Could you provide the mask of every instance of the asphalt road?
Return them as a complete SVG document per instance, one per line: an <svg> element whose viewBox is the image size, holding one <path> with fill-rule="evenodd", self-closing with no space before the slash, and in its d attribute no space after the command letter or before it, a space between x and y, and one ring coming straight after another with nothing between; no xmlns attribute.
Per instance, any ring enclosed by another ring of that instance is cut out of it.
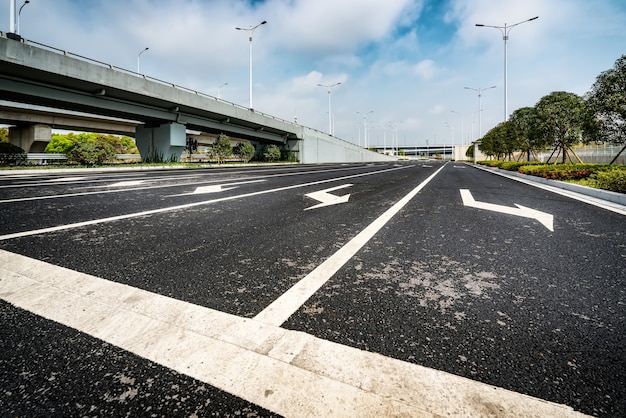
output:
<svg viewBox="0 0 626 418"><path fill-rule="evenodd" d="M0 176L0 250L57 266L105 280L214 311L247 324L258 323L325 341L375 354L409 365L419 365L569 407L588 415L626 416L626 311L626 215L458 163L426 162L421 163L259 167L191 170L56 173ZM238 391L156 361L152 357L79 327L16 302L8 267L0 278L0 416L101 416L105 415L204 416L272 416L272 411L294 411L247 393L246 384ZM48 312L69 312L63 303L46 298Z"/></svg>

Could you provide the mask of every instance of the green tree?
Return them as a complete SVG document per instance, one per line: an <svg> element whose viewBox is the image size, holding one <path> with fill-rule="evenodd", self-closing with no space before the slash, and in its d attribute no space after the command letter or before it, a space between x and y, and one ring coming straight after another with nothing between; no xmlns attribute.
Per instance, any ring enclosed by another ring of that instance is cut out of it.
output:
<svg viewBox="0 0 626 418"><path fill-rule="evenodd" d="M592 128L587 130L593 135L594 139L625 145L612 162L623 152L626 147L626 55L622 55L615 63L613 68L603 72L598 76L590 91L586 96L590 112L592 116L590 122Z"/></svg>
<svg viewBox="0 0 626 418"><path fill-rule="evenodd" d="M115 154L115 150L111 144L107 142L102 141L100 142L82 142L77 144L68 154L68 160L74 162L86 165L90 165L101 164L114 158Z"/></svg>
<svg viewBox="0 0 626 418"><path fill-rule="evenodd" d="M246 162L250 161L250 160L254 155L256 151L255 147L249 142L242 142L244 143L240 143L235 146L234 151L235 154L238 155Z"/></svg>
<svg viewBox="0 0 626 418"><path fill-rule="evenodd" d="M58 153L67 154L76 146L77 142L73 139L73 135L71 136L68 134L52 134L51 140L47 145L44 151L46 153Z"/></svg>
<svg viewBox="0 0 626 418"><path fill-rule="evenodd" d="M511 115L509 122L511 123L510 132L519 150L522 151L522 155L526 155L528 161L531 161L531 155L536 155L536 152L545 149L547 144L544 137L540 135L537 129L537 113L535 108L531 107L524 107L514 111Z"/></svg>
<svg viewBox="0 0 626 418"><path fill-rule="evenodd" d="M494 156L499 160L510 155L519 148L511 132L512 130L512 125L508 120L506 122L502 122L491 129L485 134L481 140L481 151L490 157Z"/></svg>
<svg viewBox="0 0 626 418"><path fill-rule="evenodd" d="M0 143L7 143L9 142L8 135L9 133L7 128L0 128Z"/></svg>
<svg viewBox="0 0 626 418"><path fill-rule="evenodd" d="M218 163L223 163L224 159L231 156L233 152L233 146L232 148L230 137L224 134L219 134L215 142L212 146L212 151L214 156L218 161Z"/></svg>
<svg viewBox="0 0 626 418"><path fill-rule="evenodd" d="M268 144L263 148L262 155L264 161L271 162L275 161L280 159L281 155L280 149L275 145L273 144Z"/></svg>
<svg viewBox="0 0 626 418"><path fill-rule="evenodd" d="M570 147L579 143L583 140L583 129L585 125L587 112L586 103L584 99L576 94L562 91L557 91L541 98L535 107L537 114L537 124L538 132L548 141L554 144L554 152L558 152L555 162L559 154L562 155L562 162L564 163L571 152L575 155Z"/></svg>

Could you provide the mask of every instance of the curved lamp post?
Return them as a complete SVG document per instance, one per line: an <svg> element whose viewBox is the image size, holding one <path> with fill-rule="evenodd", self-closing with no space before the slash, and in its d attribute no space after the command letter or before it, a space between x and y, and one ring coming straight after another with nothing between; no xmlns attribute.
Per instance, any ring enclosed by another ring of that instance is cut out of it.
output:
<svg viewBox="0 0 626 418"><path fill-rule="evenodd" d="M481 96L481 92L489 89L496 88L496 85L485 88L477 88L465 87L463 88L473 90L478 92L479 106L479 138L483 137L482 136L482 130L481 117L482 113Z"/></svg>
<svg viewBox="0 0 626 418"><path fill-rule="evenodd" d="M142 54L148 50L149 50L149 47L146 47L138 54L137 59L137 72L139 75L140 71L140 58Z"/></svg>
<svg viewBox="0 0 626 418"><path fill-rule="evenodd" d="M218 85L217 92L217 97L218 99L222 98L220 96L221 88L229 84L230 83L226 82L224 83L219 86Z"/></svg>
<svg viewBox="0 0 626 418"><path fill-rule="evenodd" d="M333 133L332 125L331 100L331 88L341 84L341 82L338 82L333 84L327 85L321 84L317 84L317 86L324 87L328 89L328 104L329 124L329 133L332 137Z"/></svg>
<svg viewBox="0 0 626 418"><path fill-rule="evenodd" d="M511 25L504 24L504 26L496 26L492 25L476 24L476 26L481 27L488 27L498 29L502 33L504 42L504 121L508 121L508 93L507 86L508 88L507 71L507 44L509 31L514 27L527 22L538 19L539 15L534 17Z"/></svg>
<svg viewBox="0 0 626 418"><path fill-rule="evenodd" d="M22 13L22 9L29 3L30 3L30 0L24 0L24 3L17 13L17 22L16 20L17 25L15 29L15 33L19 35L20 33L20 14Z"/></svg>
<svg viewBox="0 0 626 418"><path fill-rule="evenodd" d="M253 33L258 27L267 23L265 20L255 26L251 26L250 28L244 28L236 27L235 30L240 30L249 31L249 85L250 83L249 90L249 109L253 109L252 83L252 51Z"/></svg>

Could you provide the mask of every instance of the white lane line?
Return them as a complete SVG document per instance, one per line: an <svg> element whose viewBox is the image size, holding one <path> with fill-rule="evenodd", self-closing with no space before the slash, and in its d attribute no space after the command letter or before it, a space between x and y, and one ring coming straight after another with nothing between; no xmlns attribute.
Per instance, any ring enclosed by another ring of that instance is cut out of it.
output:
<svg viewBox="0 0 626 418"><path fill-rule="evenodd" d="M409 168L410 166L386 169L372 172L362 173L336 178L282 187L220 198L204 201L162 208L139 212L116 216L51 227L2 235L0 235L0 241L53 232L116 221L157 214L172 211L186 209L197 206L244 198L293 189L331 182L344 180L350 178L361 177Z"/></svg>
<svg viewBox="0 0 626 418"><path fill-rule="evenodd" d="M277 326L282 324L295 312L349 260L392 218L444 168L445 164L436 171L385 212L336 252L257 315L253 318L260 322Z"/></svg>
<svg viewBox="0 0 626 418"><path fill-rule="evenodd" d="M175 187L181 187L181 184L168 184L164 185L147 186L141 187L124 189L102 190L87 192L80 192L57 195L38 196L0 200L0 203L11 203L28 201L54 199L72 197L112 193L118 193L132 191L153 189ZM240 179L246 180L272 178L289 177L298 175L341 171L354 170L362 167L345 168L318 170L277 174L258 176L244 177ZM185 183L184 186L188 186L219 182L225 181L222 179L218 180L209 180ZM32 184L12 185L0 186L0 189L5 188L32 187ZM84 188L105 188L109 186L93 186ZM147 179L147 181L155 181L162 180L162 178ZM238 174L242 172L235 172L227 174ZM110 180L98 180L97 182L106 181ZM40 182L35 186L41 186ZM183 177L174 177L178 179ZM196 175L191 178L196 178Z"/></svg>
<svg viewBox="0 0 626 418"><path fill-rule="evenodd" d="M481 383L447 373L319 339L303 332L291 331L213 310L0 250L0 298L15 306L74 329L220 389L284 416L331 416L335 417L376 416L438 417L445 416L483 416L497 410L514 417L583 417L571 408Z"/></svg>

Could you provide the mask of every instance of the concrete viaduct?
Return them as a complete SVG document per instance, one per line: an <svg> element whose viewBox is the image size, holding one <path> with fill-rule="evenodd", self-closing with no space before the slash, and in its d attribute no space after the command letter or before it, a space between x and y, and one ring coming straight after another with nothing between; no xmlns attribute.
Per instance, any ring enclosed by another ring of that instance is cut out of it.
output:
<svg viewBox="0 0 626 418"><path fill-rule="evenodd" d="M142 157L157 155L164 159L179 158L186 144L187 130L216 134L223 133L232 137L259 143L272 143L294 153L302 163L388 161L395 158L364 149L348 142L322 132L277 118L182 87L91 59L73 54L11 34L0 32L0 97L8 102L40 106L62 111L78 112L99 117L114 118L136 122L133 135ZM49 136L50 125L44 123L24 126L22 122L10 130L10 141L30 152L36 152Z"/></svg>

